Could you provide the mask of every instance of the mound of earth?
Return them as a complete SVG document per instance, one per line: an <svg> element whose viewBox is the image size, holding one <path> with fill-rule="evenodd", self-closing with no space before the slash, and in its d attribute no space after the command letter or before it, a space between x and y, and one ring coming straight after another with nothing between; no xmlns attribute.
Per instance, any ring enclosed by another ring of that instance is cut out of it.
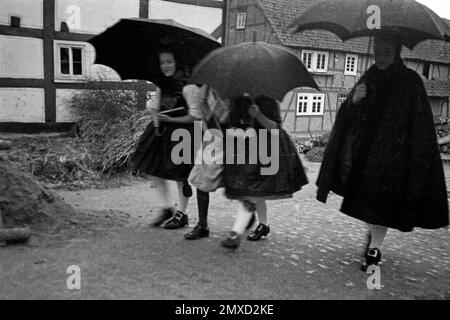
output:
<svg viewBox="0 0 450 320"><path fill-rule="evenodd" d="M9 228L16 227L30 226L34 230L44 231L55 226L55 224L65 224L69 217L75 214L74 209L58 196L41 186L36 182L27 174L14 167L9 161L0 158L0 209L5 227Z"/></svg>

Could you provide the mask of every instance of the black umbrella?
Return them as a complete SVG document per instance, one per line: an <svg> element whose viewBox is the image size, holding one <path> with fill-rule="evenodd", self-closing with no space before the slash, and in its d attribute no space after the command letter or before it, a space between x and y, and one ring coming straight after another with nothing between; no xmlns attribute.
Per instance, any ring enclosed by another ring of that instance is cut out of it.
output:
<svg viewBox="0 0 450 320"><path fill-rule="evenodd" d="M246 93L256 96L265 95L278 100L282 100L285 94L296 87L310 87L318 89L317 85L301 61L294 53L283 47L262 42L254 42L240 44L215 50L208 55L196 66L190 79L190 83L199 84L207 84L218 91L223 98L234 97Z"/></svg>
<svg viewBox="0 0 450 320"><path fill-rule="evenodd" d="M112 68L124 79L141 79L157 83L160 73L159 59L158 55L160 48L169 48L175 53L178 67L192 67L211 51L221 46L212 36L202 30L185 26L171 19L123 19L89 41L96 48L96 64L102 64Z"/></svg>
<svg viewBox="0 0 450 320"><path fill-rule="evenodd" d="M417 44L422 41L430 39L450 41L450 29L446 22L429 8L413 0L324 0L307 10L292 23L291 27L295 27L295 32L313 29L321 29L329 31L335 34L345 41L352 38L364 36L373 36L379 34L389 34L393 35L397 38L406 46L411 49ZM370 17L376 17L378 7L380 16L380 26L373 25Z"/></svg>

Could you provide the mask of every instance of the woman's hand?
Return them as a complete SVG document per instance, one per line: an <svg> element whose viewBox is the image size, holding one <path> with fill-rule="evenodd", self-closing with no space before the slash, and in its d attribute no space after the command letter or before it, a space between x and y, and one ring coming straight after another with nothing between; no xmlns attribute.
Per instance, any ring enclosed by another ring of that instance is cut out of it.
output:
<svg viewBox="0 0 450 320"><path fill-rule="evenodd" d="M356 104L366 97L367 93L367 86L364 84L359 84L355 89L352 99L353 104Z"/></svg>
<svg viewBox="0 0 450 320"><path fill-rule="evenodd" d="M261 112L259 108L256 104L252 104L252 105L248 107L248 111L249 115L253 117L254 118L258 119L261 114Z"/></svg>

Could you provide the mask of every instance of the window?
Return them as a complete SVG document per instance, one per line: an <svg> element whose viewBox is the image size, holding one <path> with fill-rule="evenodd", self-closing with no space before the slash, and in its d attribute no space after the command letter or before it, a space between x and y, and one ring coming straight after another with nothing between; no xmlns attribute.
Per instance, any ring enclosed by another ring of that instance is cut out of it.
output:
<svg viewBox="0 0 450 320"><path fill-rule="evenodd" d="M19 28L21 25L21 17L19 16L11 15L10 18L10 26L13 27Z"/></svg>
<svg viewBox="0 0 450 320"><path fill-rule="evenodd" d="M340 93L338 96L338 106L339 106L344 102L347 100L348 96L348 94L346 93Z"/></svg>
<svg viewBox="0 0 450 320"><path fill-rule="evenodd" d="M325 98L324 94L319 94L297 93L297 116L303 116L324 115L324 98Z"/></svg>
<svg viewBox="0 0 450 320"><path fill-rule="evenodd" d="M304 50L302 53L302 59L305 66L310 72L327 72L328 70L328 62L329 56L328 52L321 52Z"/></svg>
<svg viewBox="0 0 450 320"><path fill-rule="evenodd" d="M85 74L85 45L75 44L58 43L56 53L57 63L55 71L57 76L61 78L82 78Z"/></svg>
<svg viewBox="0 0 450 320"><path fill-rule="evenodd" d="M303 114L307 113L308 96L299 94L298 97L298 101L297 114Z"/></svg>
<svg viewBox="0 0 450 320"><path fill-rule="evenodd" d="M345 69L344 74L347 75L357 75L358 55L348 54L346 56L345 65Z"/></svg>
<svg viewBox="0 0 450 320"><path fill-rule="evenodd" d="M348 94L344 93L340 93L339 95L339 99L342 100L346 100L348 98Z"/></svg>
<svg viewBox="0 0 450 320"><path fill-rule="evenodd" d="M327 71L327 54L325 53L317 53L317 60L316 67L316 71Z"/></svg>
<svg viewBox="0 0 450 320"><path fill-rule="evenodd" d="M305 66L308 70L312 69L312 61L313 53L311 52L303 52L303 61Z"/></svg>
<svg viewBox="0 0 450 320"><path fill-rule="evenodd" d="M243 13L237 13L237 16L236 29L245 29L246 23L246 12L241 12Z"/></svg>

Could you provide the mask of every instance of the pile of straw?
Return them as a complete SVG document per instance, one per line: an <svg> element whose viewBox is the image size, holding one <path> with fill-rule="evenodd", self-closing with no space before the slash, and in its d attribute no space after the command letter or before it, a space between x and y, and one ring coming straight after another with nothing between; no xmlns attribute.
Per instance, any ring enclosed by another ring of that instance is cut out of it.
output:
<svg viewBox="0 0 450 320"><path fill-rule="evenodd" d="M130 156L135 152L138 141L145 129L151 123L151 117L149 113L145 111L139 112L124 120L118 122L109 130L103 150L102 173L113 173L125 170L130 169Z"/></svg>

